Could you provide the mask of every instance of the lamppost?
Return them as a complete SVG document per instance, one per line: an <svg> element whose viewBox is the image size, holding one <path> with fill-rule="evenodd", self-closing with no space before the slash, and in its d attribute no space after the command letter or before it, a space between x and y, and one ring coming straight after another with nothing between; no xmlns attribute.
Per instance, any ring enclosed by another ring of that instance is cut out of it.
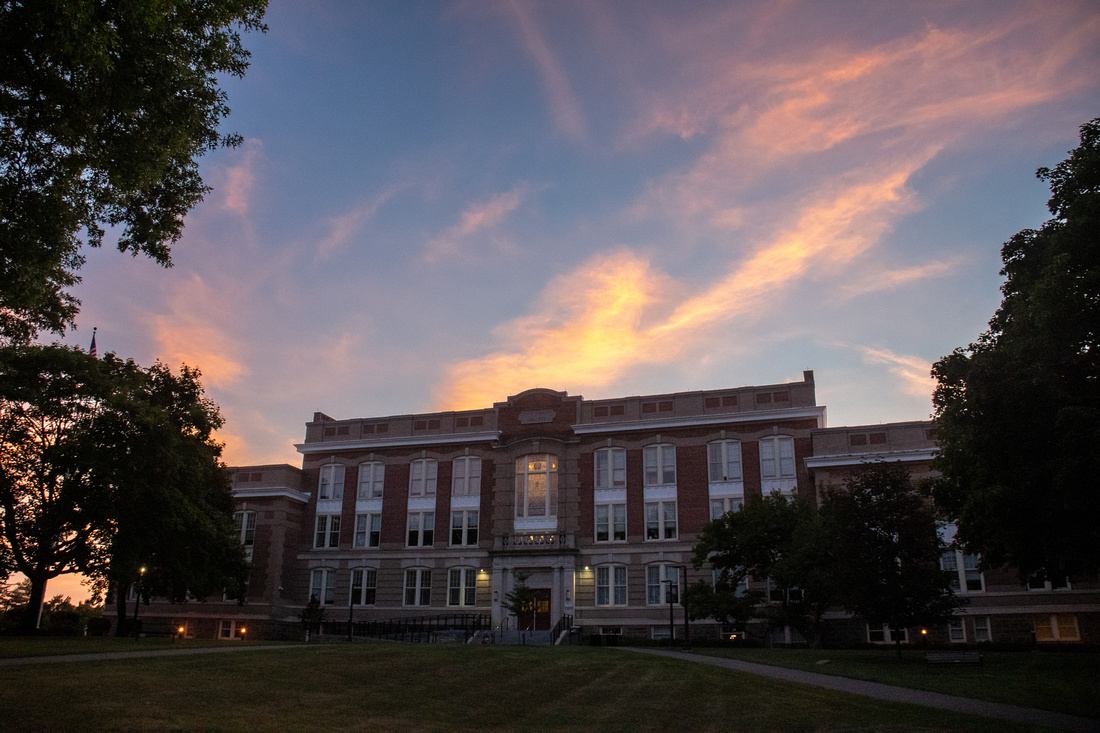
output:
<svg viewBox="0 0 1100 733"><path fill-rule="evenodd" d="M666 595L668 599L669 607L669 646L672 647L674 636L674 609L673 580L667 578L660 581L662 584L667 583Z"/></svg>
<svg viewBox="0 0 1100 733"><path fill-rule="evenodd" d="M687 581L687 565L682 566L683 575L680 594L681 600L681 604L684 614L684 632L683 651L687 652L691 650L690 638L689 615L686 601Z"/></svg>
<svg viewBox="0 0 1100 733"><path fill-rule="evenodd" d="M138 620L138 616L143 584L143 577L146 571L146 567L142 566L139 570L139 576L135 596L135 604L133 620L134 634L135 639L139 638Z"/></svg>

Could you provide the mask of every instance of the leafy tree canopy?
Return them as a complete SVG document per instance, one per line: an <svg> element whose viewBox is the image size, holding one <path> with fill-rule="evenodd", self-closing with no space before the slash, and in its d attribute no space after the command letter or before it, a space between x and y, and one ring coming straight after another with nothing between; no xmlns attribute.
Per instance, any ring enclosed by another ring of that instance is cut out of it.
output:
<svg viewBox="0 0 1100 733"><path fill-rule="evenodd" d="M36 0L32 2L0 2L0 170L0 338L26 343L40 330L62 332L73 323L79 302L66 290L78 282L82 245L100 246L107 227L116 228L118 250L147 256L170 266L170 245L180 238L184 216L207 192L195 159L219 145L238 145L240 136L218 134L219 122L229 114L226 95L217 84L218 74L244 75L249 57L238 31L266 30L262 22L267 0L226 0L158 2L125 2L118 0Z"/></svg>
<svg viewBox="0 0 1100 733"><path fill-rule="evenodd" d="M1009 565L1018 569L1022 577L1055 577L1100 571L1100 494L1095 488L1100 469L1100 143L1100 117L1082 126L1080 146L1053 169L1041 168L1037 177L1050 183L1052 195L1047 205L1053 217L1037 230L1023 230L1012 237L1002 248L1003 301L985 332L973 343L939 360L932 369L938 383L933 399L940 452L936 465L944 476L932 489L937 503L959 526L959 538L989 566Z"/></svg>
<svg viewBox="0 0 1100 733"><path fill-rule="evenodd" d="M66 572L80 572L94 579L97 593L113 586L119 598L146 567L142 591L176 600L239 588L248 573L243 551L233 532L233 505L228 475L218 459L221 447L213 439L213 431L222 424L216 406L203 396L198 372L184 367L178 375L159 363L148 370L109 354L99 361L77 350L56 346L20 346L0 350L0 545L31 583L31 604L37 617L49 579Z"/></svg>
<svg viewBox="0 0 1100 733"><path fill-rule="evenodd" d="M940 565L940 558L946 548L938 533L938 524L934 507L912 484L907 470L898 463L871 463L857 468L844 487L828 489L820 509L825 535L831 538L834 562L832 577L839 602L849 611L873 625L884 624L894 629L941 623L950 617L959 604Z"/></svg>
<svg viewBox="0 0 1100 733"><path fill-rule="evenodd" d="M693 564L697 569L707 563L718 573L714 585L701 581L688 589L688 608L693 618L714 618L723 623L743 623L752 617L767 617L775 624L793 626L808 638L818 639L821 616L833 597L830 551L817 514L809 504L799 499L790 501L777 494L747 503L740 511L729 512L705 526L693 551ZM774 604L762 605L768 599L761 593L747 590L745 584L751 578L768 579L775 594Z"/></svg>

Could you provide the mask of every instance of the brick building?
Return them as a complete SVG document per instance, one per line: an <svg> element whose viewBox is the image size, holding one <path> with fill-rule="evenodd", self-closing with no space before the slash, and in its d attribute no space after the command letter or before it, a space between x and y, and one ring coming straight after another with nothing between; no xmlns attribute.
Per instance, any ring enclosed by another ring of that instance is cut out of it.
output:
<svg viewBox="0 0 1100 733"><path fill-rule="evenodd" d="M812 371L801 382L593 401L546 389L532 389L480 410L337 420L318 412L306 426L302 466L255 466L232 468L241 537L255 564L244 603L152 604L144 617L186 627L188 635L289 636L299 633L298 616L312 595L320 601L330 622L373 621L457 613L480 615L497 630L518 625L501 604L520 578L534 591L536 612L518 624L546 631L567 617L588 632L658 638L669 635L669 602L683 583L711 577L709 569L691 569L691 547L705 523L755 497L774 492L816 500L822 487L842 482L846 472L866 459L904 460L917 478L927 474L935 446L928 422L826 429L824 407L817 405ZM932 631L944 641L1021 640L1100 641L1100 595L1097 584L1076 579L1052 588L1023 589L1009 574L974 573L973 559L951 552L944 569L958 573L960 592L973 600L948 627ZM889 633L865 628L836 613L836 641L888 641ZM692 622L692 634L718 636L714 623ZM676 635L682 633L682 610L676 605Z"/></svg>

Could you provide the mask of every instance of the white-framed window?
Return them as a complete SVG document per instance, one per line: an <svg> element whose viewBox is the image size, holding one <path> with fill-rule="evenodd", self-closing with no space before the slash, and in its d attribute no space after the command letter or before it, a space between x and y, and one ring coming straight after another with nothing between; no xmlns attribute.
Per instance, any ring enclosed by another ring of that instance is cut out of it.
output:
<svg viewBox="0 0 1100 733"><path fill-rule="evenodd" d="M381 518L381 514L358 514L356 517L356 523L354 539L354 547L359 548L375 548L380 547L380 540Z"/></svg>
<svg viewBox="0 0 1100 733"><path fill-rule="evenodd" d="M1071 589L1069 578L1062 578L1051 580L1041 580L1034 577L1028 580L1027 587L1029 591L1044 591L1067 590Z"/></svg>
<svg viewBox="0 0 1100 733"><path fill-rule="evenodd" d="M709 503L710 511L710 519L714 520L719 518L726 513L740 511L743 505L743 497L739 496L733 497L721 497L711 498Z"/></svg>
<svg viewBox="0 0 1100 733"><path fill-rule="evenodd" d="M515 515L516 519L543 518L556 517L557 505L557 457L549 454L532 454L516 460Z"/></svg>
<svg viewBox="0 0 1100 733"><path fill-rule="evenodd" d="M739 481L743 479L741 459L741 445L739 441L733 440L714 441L708 444L708 474L710 483L715 483Z"/></svg>
<svg viewBox="0 0 1100 733"><path fill-rule="evenodd" d="M451 532L450 545L455 546L477 546L479 541L479 510L467 510L463 511L451 511Z"/></svg>
<svg viewBox="0 0 1100 733"><path fill-rule="evenodd" d="M892 630L885 625L873 627L869 625L867 627L867 638L869 643L894 643L899 636L902 643L908 643L908 629Z"/></svg>
<svg viewBox="0 0 1100 733"><path fill-rule="evenodd" d="M660 540L677 539L677 501L661 501L659 502L646 502L645 507L646 529L646 540Z"/></svg>
<svg viewBox="0 0 1100 733"><path fill-rule="evenodd" d="M356 568L351 570L350 581L350 604L355 605L374 605L376 600L377 570L373 568Z"/></svg>
<svg viewBox="0 0 1100 733"><path fill-rule="evenodd" d="M648 487L661 486L670 486L676 484L675 446L668 444L657 444L644 447L643 452L644 476L644 486Z"/></svg>
<svg viewBox="0 0 1100 733"><path fill-rule="evenodd" d="M973 619L974 629L974 638L975 642L991 642L991 626L989 617L976 617Z"/></svg>
<svg viewBox="0 0 1100 733"><path fill-rule="evenodd" d="M337 548L339 545L339 540L341 516L337 514L330 515L317 515L316 520L316 527L314 547L318 549L327 548Z"/></svg>
<svg viewBox="0 0 1100 733"><path fill-rule="evenodd" d="M379 461L370 461L359 464L357 499L361 500L381 498L383 494L385 464Z"/></svg>
<svg viewBox="0 0 1100 733"><path fill-rule="evenodd" d="M434 530L435 516L434 512L410 512L408 516L407 533L407 547L431 547L434 543Z"/></svg>
<svg viewBox="0 0 1100 733"><path fill-rule="evenodd" d="M403 601L404 606L429 606L431 601L431 589L432 571L428 569L406 569L405 574L405 589Z"/></svg>
<svg viewBox="0 0 1100 733"><path fill-rule="evenodd" d="M623 542L627 541L626 520L626 504L595 504L595 542Z"/></svg>
<svg viewBox="0 0 1100 733"><path fill-rule="evenodd" d="M448 606L474 606L476 599L476 570L472 568L453 568L448 571Z"/></svg>
<svg viewBox="0 0 1100 733"><path fill-rule="evenodd" d="M611 447L596 450L594 456L594 484L596 489L626 488L626 452L624 448Z"/></svg>
<svg viewBox="0 0 1100 733"><path fill-rule="evenodd" d="M966 638L965 621L961 618L953 618L948 621L948 635L950 643L966 643Z"/></svg>
<svg viewBox="0 0 1100 733"><path fill-rule="evenodd" d="M648 605L666 605L671 602L675 604L679 604L679 588L680 566L660 564L646 566L646 596Z"/></svg>
<svg viewBox="0 0 1100 733"><path fill-rule="evenodd" d="M318 496L318 500L340 500L343 496L344 466L339 464L328 464L321 466L319 479Z"/></svg>
<svg viewBox="0 0 1100 733"><path fill-rule="evenodd" d="M479 496L481 488L481 458L474 456L464 456L453 459L452 496Z"/></svg>
<svg viewBox="0 0 1100 733"><path fill-rule="evenodd" d="M627 567L620 565L605 565L596 567L596 597L595 602L597 606L627 606Z"/></svg>
<svg viewBox="0 0 1100 733"><path fill-rule="evenodd" d="M252 562L256 527L256 513L251 511L241 511L234 514L237 535L241 543L244 547L247 560Z"/></svg>
<svg viewBox="0 0 1100 733"><path fill-rule="evenodd" d="M335 601L335 570L331 569L324 568L311 571L310 598L317 598L322 605L332 605Z"/></svg>
<svg viewBox="0 0 1100 733"><path fill-rule="evenodd" d="M409 495L415 497L432 496L436 494L437 473L438 467L435 459L416 459L410 463L410 480Z"/></svg>
<svg viewBox="0 0 1100 733"><path fill-rule="evenodd" d="M984 577L979 568L979 556L975 554L966 554L959 550L948 550L941 555L941 569L945 572L949 584L955 592L964 593L975 593L984 592Z"/></svg>
<svg viewBox="0 0 1100 733"><path fill-rule="evenodd" d="M761 472L762 479L795 479L795 464L794 441L793 437L787 436L773 436L760 439L759 443Z"/></svg>
<svg viewBox="0 0 1100 733"><path fill-rule="evenodd" d="M1040 642L1078 641L1080 638L1076 614L1046 614L1034 616L1035 641Z"/></svg>

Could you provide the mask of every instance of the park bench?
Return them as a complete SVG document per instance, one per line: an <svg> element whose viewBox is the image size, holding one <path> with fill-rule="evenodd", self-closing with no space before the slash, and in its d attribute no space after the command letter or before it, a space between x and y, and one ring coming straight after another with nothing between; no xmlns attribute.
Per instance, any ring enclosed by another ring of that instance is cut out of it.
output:
<svg viewBox="0 0 1100 733"><path fill-rule="evenodd" d="M946 665L950 666L976 664L982 665L983 661L981 653L977 651L934 651L926 652L925 656L925 660L928 665Z"/></svg>

